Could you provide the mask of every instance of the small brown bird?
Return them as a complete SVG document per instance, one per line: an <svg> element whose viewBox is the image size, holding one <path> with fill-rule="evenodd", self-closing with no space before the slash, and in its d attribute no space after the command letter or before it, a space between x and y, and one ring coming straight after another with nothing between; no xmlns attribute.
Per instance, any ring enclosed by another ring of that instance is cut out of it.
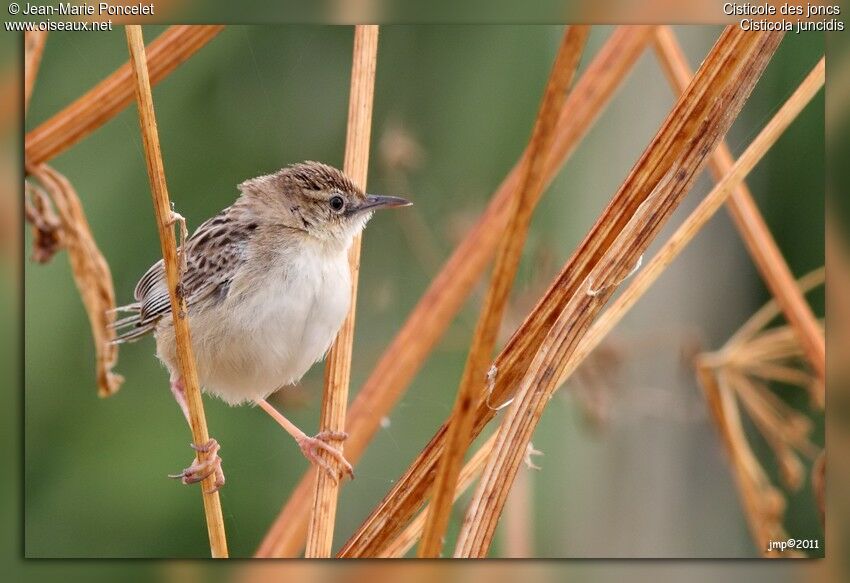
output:
<svg viewBox="0 0 850 583"><path fill-rule="evenodd" d="M312 365L324 357L349 310L351 285L347 250L378 208L409 206L411 202L399 197L366 195L338 169L316 162L303 162L241 183L237 202L202 224L180 249L186 266L180 283L187 302L193 349L201 388L232 405L254 402L266 411L295 439L305 456L338 479L337 471L318 455L319 450L329 451L352 476L351 464L327 441L345 439L345 434L322 433L310 438L266 401L266 397L284 386L297 383ZM132 314L116 322L117 343L132 341L152 332L156 338L157 355L169 370L172 391L188 422L189 414L176 356L175 338L163 261L158 261L142 277L134 290L135 302L118 309ZM198 482L215 473L217 490L224 482L218 443L212 438L207 444L192 444L193 449L210 453L206 461L196 460L176 477L186 484Z"/></svg>

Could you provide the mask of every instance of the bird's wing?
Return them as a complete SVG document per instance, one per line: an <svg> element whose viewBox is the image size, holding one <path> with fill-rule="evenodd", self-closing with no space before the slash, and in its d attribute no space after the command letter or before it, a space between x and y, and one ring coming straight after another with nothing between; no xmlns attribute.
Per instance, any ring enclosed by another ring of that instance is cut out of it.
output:
<svg viewBox="0 0 850 583"><path fill-rule="evenodd" d="M222 300L226 298L232 281L245 259L247 242L257 227L254 223L234 220L234 214L231 207L201 225L180 249L186 249L186 267L181 279L182 289L188 307L206 299ZM115 323L115 329L124 330L116 339L117 343L134 340L152 331L161 318L171 313L171 307L163 260L159 260L140 279L134 291L136 302L121 309L134 314Z"/></svg>

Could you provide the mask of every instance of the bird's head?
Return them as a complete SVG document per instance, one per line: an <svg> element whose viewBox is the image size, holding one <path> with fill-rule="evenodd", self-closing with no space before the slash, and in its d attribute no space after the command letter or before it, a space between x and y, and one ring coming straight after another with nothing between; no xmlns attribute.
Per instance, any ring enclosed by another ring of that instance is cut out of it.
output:
<svg viewBox="0 0 850 583"><path fill-rule="evenodd" d="M287 166L276 173L247 180L238 186L246 200L250 202L261 221L270 225L276 224L288 229L295 229L324 243L347 246L355 235L363 229L376 209L407 206L413 204L402 197L365 194L340 170L319 162L308 161Z"/></svg>

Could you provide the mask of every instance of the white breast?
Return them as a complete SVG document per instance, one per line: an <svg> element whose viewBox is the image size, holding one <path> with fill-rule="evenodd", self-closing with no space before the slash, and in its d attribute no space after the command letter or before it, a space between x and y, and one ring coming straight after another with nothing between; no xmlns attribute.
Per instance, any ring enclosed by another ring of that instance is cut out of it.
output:
<svg viewBox="0 0 850 583"><path fill-rule="evenodd" d="M322 358L329 348L347 313L350 301L350 276L346 253L342 252L329 256L314 248L307 248L291 254L286 259L244 278L237 277L226 300L219 305L190 320L200 382L205 390L232 404L266 397L281 387L298 382L314 363Z"/></svg>

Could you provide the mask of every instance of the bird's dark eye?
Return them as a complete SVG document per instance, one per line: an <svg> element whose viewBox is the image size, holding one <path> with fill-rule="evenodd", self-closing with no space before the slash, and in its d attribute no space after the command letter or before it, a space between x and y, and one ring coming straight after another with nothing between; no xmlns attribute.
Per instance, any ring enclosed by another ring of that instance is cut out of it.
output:
<svg viewBox="0 0 850 583"><path fill-rule="evenodd" d="M331 207L334 211L338 212L342 210L344 206L344 200L340 195L336 195L329 198L329 203Z"/></svg>

